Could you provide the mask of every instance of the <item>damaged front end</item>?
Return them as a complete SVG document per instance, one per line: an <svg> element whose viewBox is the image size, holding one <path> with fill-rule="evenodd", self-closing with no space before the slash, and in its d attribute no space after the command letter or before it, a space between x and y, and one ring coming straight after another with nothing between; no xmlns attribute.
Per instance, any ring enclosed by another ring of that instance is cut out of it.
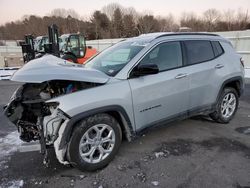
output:
<svg viewBox="0 0 250 188"><path fill-rule="evenodd" d="M16 125L20 134L20 139L26 142L35 141L39 140L41 145L41 151L45 156L45 163L47 160L47 152L46 148L54 144L58 138L60 134L59 132L64 130L63 126L65 126L70 117L58 108L59 103L53 102L49 102L50 99L63 95L69 94L75 92L86 89L101 85L97 83L93 83L77 81L59 80L54 80L52 81L48 81L41 83L27 83L18 88L13 95L10 100L9 104L5 106L4 112L11 122ZM65 163L63 158L64 154L59 154L58 148L55 148L57 156L60 162ZM55 147L59 144L55 145Z"/></svg>
<svg viewBox="0 0 250 188"><path fill-rule="evenodd" d="M15 81L25 83L15 91L9 102L5 107L4 112L11 122L16 125L20 134L20 139L26 142L35 141L40 141L41 147L41 151L45 156L45 160L47 157L47 152L46 148L54 145L55 150L58 160L62 163L66 164L65 157L66 148L59 148L61 136L67 123L71 117L59 109L60 104L56 102L50 102L51 99L76 92L105 84L109 80L109 76L97 70L85 68L83 65L77 65L66 61L51 55L46 55L41 58L33 60L26 64L11 77L11 81ZM83 99L74 99L78 101Z"/></svg>

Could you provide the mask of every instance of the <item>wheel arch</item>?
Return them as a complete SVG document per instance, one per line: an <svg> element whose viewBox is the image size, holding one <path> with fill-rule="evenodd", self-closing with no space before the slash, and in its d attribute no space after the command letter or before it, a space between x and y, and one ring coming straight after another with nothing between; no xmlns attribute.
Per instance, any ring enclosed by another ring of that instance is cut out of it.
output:
<svg viewBox="0 0 250 188"><path fill-rule="evenodd" d="M229 91L235 90L236 94L238 94L238 98L243 92L244 88L244 82L242 77L233 77L223 82L223 83L218 94L216 102L213 106L213 111L214 112L210 113L210 117L215 121L219 123L229 123L229 122L232 118L236 112L238 106L238 102L239 100L237 99L236 104L233 114L226 118L222 116L221 107L221 100L224 98L222 98L225 88L232 88Z"/></svg>
<svg viewBox="0 0 250 188"><path fill-rule="evenodd" d="M87 111L78 114L72 117L67 124L62 136L59 146L59 149L63 149L67 144L69 142L74 129L77 125L78 122L84 119L94 115L102 113L106 113L114 117L119 123L121 127L122 133L128 141L131 141L134 136L135 136L135 132L132 126L131 121L127 113L124 108L118 105L111 105L113 106L108 106L97 108Z"/></svg>
<svg viewBox="0 0 250 188"><path fill-rule="evenodd" d="M244 90L244 85L243 85L244 83L243 78L240 76L236 76L238 77L233 77L224 81L221 86L220 90L217 96L216 103L217 103L220 97L221 93L222 93L224 88L227 87L231 87L235 89L236 89L237 93L238 93L239 97L241 96Z"/></svg>

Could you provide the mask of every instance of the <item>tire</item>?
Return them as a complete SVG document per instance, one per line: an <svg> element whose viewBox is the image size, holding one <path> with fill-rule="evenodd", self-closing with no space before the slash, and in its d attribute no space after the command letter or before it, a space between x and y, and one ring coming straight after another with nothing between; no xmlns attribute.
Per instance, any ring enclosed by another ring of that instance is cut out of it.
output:
<svg viewBox="0 0 250 188"><path fill-rule="evenodd" d="M122 134L120 126L116 119L111 116L107 114L99 114L92 116L83 120L78 124L74 130L69 143L67 152L67 156L70 163L75 167L83 171L93 171L104 168L106 166L113 160L120 146L122 138ZM98 139L96 128L98 128L100 132L103 127L107 127L101 134L101 138L104 140L103 138L108 138L107 133L110 137L112 141L102 143L101 139ZM104 151L102 158L101 155L101 150ZM89 139L89 143L87 143L87 136ZM91 159L91 154L88 153L92 153L92 162ZM83 146L80 147L81 142ZM104 152L110 151L108 153Z"/></svg>
<svg viewBox="0 0 250 188"><path fill-rule="evenodd" d="M234 116L238 108L239 101L239 97L237 92L234 88L228 87L227 87L223 89L223 90L216 106L215 112L211 113L210 116L216 122L225 124L230 122L230 121ZM228 111L225 111L226 106L228 105L232 107L231 108L229 107L226 108L229 108ZM230 99L236 99L234 100L235 102L230 103ZM233 106L235 107L233 108L232 108ZM228 95L228 99L227 97ZM233 103L234 105L232 105ZM224 108L223 106L224 104Z"/></svg>
<svg viewBox="0 0 250 188"><path fill-rule="evenodd" d="M75 63L78 63L77 58L75 56L68 54L64 54L62 57L62 59Z"/></svg>

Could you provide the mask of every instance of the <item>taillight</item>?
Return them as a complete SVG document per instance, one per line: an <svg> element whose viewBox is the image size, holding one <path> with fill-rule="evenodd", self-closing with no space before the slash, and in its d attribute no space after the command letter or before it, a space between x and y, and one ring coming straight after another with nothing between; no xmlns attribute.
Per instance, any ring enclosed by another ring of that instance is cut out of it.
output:
<svg viewBox="0 0 250 188"><path fill-rule="evenodd" d="M240 60L240 64L241 62L242 67L245 67L244 62L244 60L241 56Z"/></svg>
<svg viewBox="0 0 250 188"><path fill-rule="evenodd" d="M242 58L240 58L241 65L244 67L244 59Z"/></svg>

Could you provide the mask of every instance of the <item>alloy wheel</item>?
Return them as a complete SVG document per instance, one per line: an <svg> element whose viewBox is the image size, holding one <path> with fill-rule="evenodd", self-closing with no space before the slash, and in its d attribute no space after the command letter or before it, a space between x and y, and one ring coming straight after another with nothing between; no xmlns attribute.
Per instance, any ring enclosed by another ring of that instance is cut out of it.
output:
<svg viewBox="0 0 250 188"><path fill-rule="evenodd" d="M221 113L222 117L227 119L228 118L232 116L236 108L236 98L234 93L227 93L224 97L221 103Z"/></svg>
<svg viewBox="0 0 250 188"><path fill-rule="evenodd" d="M113 150L115 143L115 135L114 131L112 127L106 124L98 124L91 127L85 132L80 141L79 148L79 152L81 157L85 162L92 163L98 163L102 161L109 156L109 155Z"/></svg>

